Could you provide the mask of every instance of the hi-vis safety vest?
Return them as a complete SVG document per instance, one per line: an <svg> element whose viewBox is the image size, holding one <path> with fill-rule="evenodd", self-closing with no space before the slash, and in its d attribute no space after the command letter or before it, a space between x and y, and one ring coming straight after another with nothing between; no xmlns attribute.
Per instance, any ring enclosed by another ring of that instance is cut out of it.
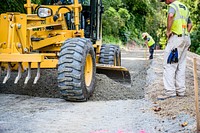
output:
<svg viewBox="0 0 200 133"><path fill-rule="evenodd" d="M151 39L148 41L148 45L149 47L153 45L154 43L155 45L155 42L151 36L150 35L146 35L148 36L146 37Z"/></svg>
<svg viewBox="0 0 200 133"><path fill-rule="evenodd" d="M178 1L175 1L169 5L171 7L175 9L176 13L174 17L174 19L171 29L171 31L177 34L177 35L184 34L188 34L187 29L187 24L189 17L189 11L187 7L185 5Z"/></svg>

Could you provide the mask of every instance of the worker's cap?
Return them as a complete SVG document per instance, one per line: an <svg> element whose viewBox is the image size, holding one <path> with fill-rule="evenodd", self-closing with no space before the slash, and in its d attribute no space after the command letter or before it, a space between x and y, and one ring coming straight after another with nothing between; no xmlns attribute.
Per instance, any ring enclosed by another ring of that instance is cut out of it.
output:
<svg viewBox="0 0 200 133"><path fill-rule="evenodd" d="M149 34L145 32L146 33L142 33L142 39L143 39Z"/></svg>

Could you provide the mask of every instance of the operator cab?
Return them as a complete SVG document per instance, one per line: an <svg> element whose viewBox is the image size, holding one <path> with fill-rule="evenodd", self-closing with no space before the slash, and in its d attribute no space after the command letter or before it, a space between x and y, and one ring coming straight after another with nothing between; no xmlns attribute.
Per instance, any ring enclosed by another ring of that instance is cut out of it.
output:
<svg viewBox="0 0 200 133"><path fill-rule="evenodd" d="M104 10L102 3L102 0L79 0L79 3L82 4L82 11L80 14L80 29L84 29L85 37L87 38L91 38L93 42L96 42L96 40L102 39L101 34L102 14ZM42 4L47 5L70 5L74 3L74 0L44 0ZM75 27L73 23L73 13L69 13L71 12L65 14L66 22L69 30L71 30L75 29ZM101 3L98 3L99 2Z"/></svg>

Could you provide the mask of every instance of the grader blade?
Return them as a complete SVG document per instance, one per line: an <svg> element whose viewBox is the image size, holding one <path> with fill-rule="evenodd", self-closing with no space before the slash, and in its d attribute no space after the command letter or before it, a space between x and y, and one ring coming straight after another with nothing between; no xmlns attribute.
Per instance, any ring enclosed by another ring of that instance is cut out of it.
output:
<svg viewBox="0 0 200 133"><path fill-rule="evenodd" d="M119 66L108 65L102 64L97 64L96 68L97 68L96 72L100 74L104 74L108 77L112 79L117 82L119 82L125 84L131 84L131 77L129 72L126 68Z"/></svg>

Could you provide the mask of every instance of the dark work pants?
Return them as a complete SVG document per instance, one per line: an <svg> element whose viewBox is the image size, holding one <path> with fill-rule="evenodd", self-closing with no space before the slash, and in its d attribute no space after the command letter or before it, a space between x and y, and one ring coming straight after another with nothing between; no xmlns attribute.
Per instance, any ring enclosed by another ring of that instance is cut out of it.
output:
<svg viewBox="0 0 200 133"><path fill-rule="evenodd" d="M155 44L153 44L153 45L149 47L149 52L150 54L149 59L153 59L153 55L155 47Z"/></svg>

